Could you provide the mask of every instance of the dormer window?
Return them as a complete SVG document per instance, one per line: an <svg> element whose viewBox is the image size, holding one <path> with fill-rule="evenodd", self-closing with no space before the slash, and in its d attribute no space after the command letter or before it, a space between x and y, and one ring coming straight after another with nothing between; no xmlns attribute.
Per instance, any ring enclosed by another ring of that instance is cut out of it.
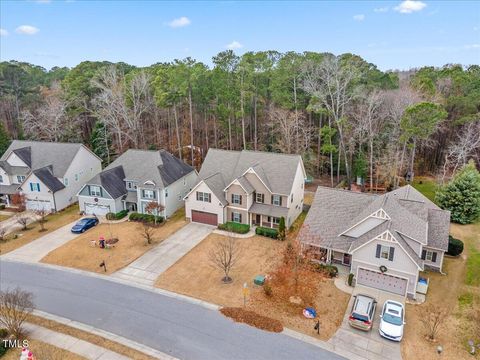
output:
<svg viewBox="0 0 480 360"><path fill-rule="evenodd" d="M260 193L256 193L256 199L255 199L257 203L264 203L264 194Z"/></svg>
<svg viewBox="0 0 480 360"><path fill-rule="evenodd" d="M135 191L137 189L137 185L133 182L132 181L128 181L127 180L126 185L127 190L131 191Z"/></svg>

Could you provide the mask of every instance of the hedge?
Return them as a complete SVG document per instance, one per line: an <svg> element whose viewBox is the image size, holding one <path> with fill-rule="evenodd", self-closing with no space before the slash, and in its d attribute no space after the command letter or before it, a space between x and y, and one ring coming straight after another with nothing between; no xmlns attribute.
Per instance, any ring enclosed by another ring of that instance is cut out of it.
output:
<svg viewBox="0 0 480 360"><path fill-rule="evenodd" d="M116 213L110 212L106 214L107 221L108 220L119 220L123 218L128 214L128 210L123 210Z"/></svg>
<svg viewBox="0 0 480 360"><path fill-rule="evenodd" d="M319 263L315 263L314 266L314 270L318 272L326 274L330 277L332 278L337 276L338 272L338 268L336 266L327 264Z"/></svg>
<svg viewBox="0 0 480 360"><path fill-rule="evenodd" d="M250 228L251 227L247 224L243 224L234 222L228 222L224 224L219 224L218 227L221 230L229 231L240 234L245 234L249 232Z"/></svg>
<svg viewBox="0 0 480 360"><path fill-rule="evenodd" d="M269 237L275 239L279 238L278 237L278 231L277 229L262 227L257 227L255 232L258 235Z"/></svg>
<svg viewBox="0 0 480 360"><path fill-rule="evenodd" d="M463 251L464 247L464 243L460 240L452 237L453 236L449 236L449 238L448 249L447 254L452 256L456 256L460 255Z"/></svg>
<svg viewBox="0 0 480 360"><path fill-rule="evenodd" d="M161 216L157 216L149 214L143 214L135 212L134 212L129 215L129 220L132 221L148 223L154 223L156 217L156 221L158 223L156 224L164 222L164 218Z"/></svg>

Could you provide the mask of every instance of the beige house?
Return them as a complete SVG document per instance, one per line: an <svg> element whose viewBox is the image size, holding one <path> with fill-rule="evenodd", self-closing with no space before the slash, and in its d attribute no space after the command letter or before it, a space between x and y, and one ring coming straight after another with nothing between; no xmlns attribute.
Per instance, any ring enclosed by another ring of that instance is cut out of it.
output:
<svg viewBox="0 0 480 360"><path fill-rule="evenodd" d="M305 171L301 157L297 155L250 151L230 151L215 149L210 149L201 168L198 182L185 198L186 217L192 221L216 225L228 222L235 222L257 226L272 227L277 227L282 216L288 228L302 211L303 205Z"/></svg>

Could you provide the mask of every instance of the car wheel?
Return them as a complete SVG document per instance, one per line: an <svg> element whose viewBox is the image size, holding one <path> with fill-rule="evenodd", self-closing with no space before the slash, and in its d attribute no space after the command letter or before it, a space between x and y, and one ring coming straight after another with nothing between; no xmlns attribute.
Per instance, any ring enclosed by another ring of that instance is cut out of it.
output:
<svg viewBox="0 0 480 360"><path fill-rule="evenodd" d="M82 229L81 232L84 233L85 231L85 229Z"/></svg>

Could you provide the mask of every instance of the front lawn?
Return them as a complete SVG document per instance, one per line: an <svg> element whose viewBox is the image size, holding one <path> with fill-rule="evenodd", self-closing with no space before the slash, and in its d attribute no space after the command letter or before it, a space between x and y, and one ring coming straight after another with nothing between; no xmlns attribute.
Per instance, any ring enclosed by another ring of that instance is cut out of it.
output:
<svg viewBox="0 0 480 360"><path fill-rule="evenodd" d="M86 360L86 358L77 354L71 352L63 349L38 340L32 340L28 339L29 350L32 352L36 359L42 360L47 359L58 359L81 360ZM20 348L15 348L13 349L9 349L4 356L1 356L2 360L19 360L22 349Z"/></svg>
<svg viewBox="0 0 480 360"><path fill-rule="evenodd" d="M41 262L74 268L104 274L110 274L128 265L164 240L169 236L177 231L186 224L183 212L179 211L166 221L158 226L153 235L153 240L151 244L147 244L143 235L143 225L140 223L127 221L119 223L113 224L104 223L97 226L80 235L67 243L51 252L41 260ZM97 244L96 248L91 246L91 240L98 240L101 235L107 238L119 238L118 243L112 249L101 249ZM105 272L99 265L105 260L107 271Z"/></svg>
<svg viewBox="0 0 480 360"><path fill-rule="evenodd" d="M44 235L56 230L61 227L80 219L78 204L73 204L65 209L56 213L47 215L47 221L45 224L46 231L40 232L40 225L36 222L28 225L28 230L18 230L6 236L4 241L0 241L0 253L3 254L10 252L33 241Z"/></svg>

